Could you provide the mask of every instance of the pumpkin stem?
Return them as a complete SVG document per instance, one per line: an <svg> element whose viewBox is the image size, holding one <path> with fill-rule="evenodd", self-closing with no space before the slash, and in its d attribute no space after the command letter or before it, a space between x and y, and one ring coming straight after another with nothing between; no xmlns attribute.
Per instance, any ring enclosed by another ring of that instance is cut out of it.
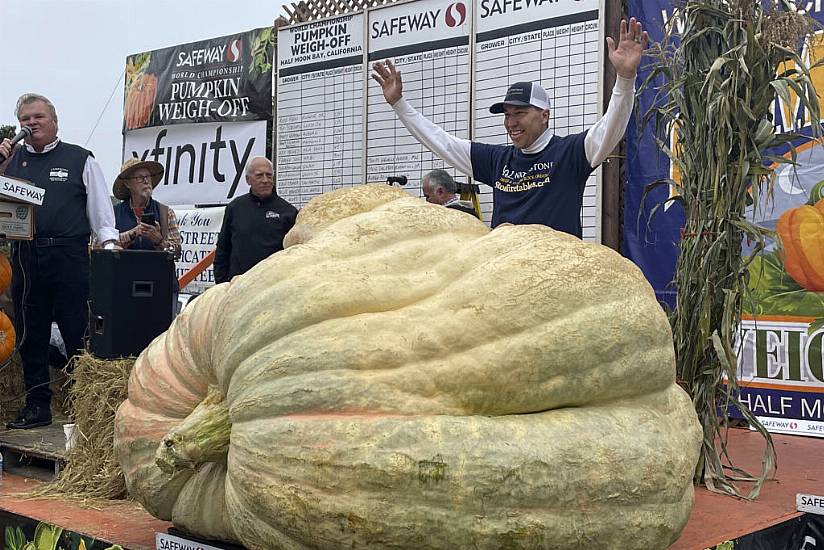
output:
<svg viewBox="0 0 824 550"><path fill-rule="evenodd" d="M206 397L181 424L170 431L162 440L156 452L156 464L163 471L170 474L177 470L188 469L194 470L204 463L213 462L225 463L228 451L231 428L228 411L222 393L215 388L210 386Z"/></svg>

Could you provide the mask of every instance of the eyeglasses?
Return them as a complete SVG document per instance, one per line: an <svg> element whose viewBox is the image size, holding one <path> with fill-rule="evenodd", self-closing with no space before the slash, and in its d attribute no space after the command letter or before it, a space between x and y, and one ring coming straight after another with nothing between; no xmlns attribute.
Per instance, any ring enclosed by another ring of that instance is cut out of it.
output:
<svg viewBox="0 0 824 550"><path fill-rule="evenodd" d="M125 178L126 179L130 181L136 182L140 182L144 181L149 182L151 181L152 177L151 175L141 175L143 176L137 175L139 176L133 176Z"/></svg>

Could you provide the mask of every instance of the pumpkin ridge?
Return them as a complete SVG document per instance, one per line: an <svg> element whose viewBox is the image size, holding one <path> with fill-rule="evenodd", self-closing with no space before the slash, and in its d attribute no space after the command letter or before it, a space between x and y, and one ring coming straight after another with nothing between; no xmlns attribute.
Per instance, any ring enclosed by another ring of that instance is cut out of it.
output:
<svg viewBox="0 0 824 550"><path fill-rule="evenodd" d="M519 346L526 346L518 340L547 342L550 347L556 339L562 342L573 335L553 337L561 332L557 325L562 322L574 325L583 322L594 313L626 309L626 297L619 297L611 303L598 305L594 303L568 314L564 319L555 318L515 330L504 329L481 344L469 339L433 347L433 353L445 349L449 351L430 356L417 352L415 360L399 355L394 366L383 362L373 365L353 364L358 358L341 357L335 364L329 363L326 370L318 369L317 364L325 364L310 354L300 360L308 365L297 371L290 369L290 362L297 359L286 351L267 357L272 348L281 345L288 349L293 341L288 338L279 339L248 358L236 372L244 382L242 387L230 386L226 400L239 410L260 400L260 395L268 392L271 385L284 385L283 378L291 378L290 385L313 387L312 378L321 372L334 376L352 371L350 383L356 387L370 383L383 387L389 396L383 401L384 405L374 404L377 409L387 412L398 410L385 405L414 397L421 400L417 404L429 403L436 408L425 407L419 411L437 413L440 407L455 413L464 412L466 404L460 401L460 391L471 395L475 386L467 386L466 379L447 404L429 394L411 393L391 380L385 381L373 374L399 380L408 372L429 371L426 377L432 379L450 374L443 369L439 371L427 367L450 363L451 357L472 351L479 368L478 376L490 384L492 379L480 367L482 357L495 355L494 351L504 341L511 340ZM643 329L634 331L635 337L631 342L621 340L614 352L610 348L598 349L590 358L602 365L598 372L587 375L585 385L581 379L577 385L587 387L588 397L581 396L572 401L563 401L531 410L545 410L562 406L585 404L595 399L614 399L617 386L602 378L599 385L608 387L595 392L599 386L588 379L615 371L612 377L624 383L620 395L631 395L665 386L674 374L674 369L661 370L657 366L662 353L667 360L672 355L669 351L668 325L664 324L658 341L645 339ZM539 387L559 383L556 376L576 374L568 369L558 371L551 367L546 367L546 376L539 381L531 381ZM325 328L324 322L313 326L304 337L309 342L318 338L316 332L325 330L327 334L338 334L335 326ZM630 324L620 323L611 328L618 332L630 328L645 319L642 311L630 317ZM482 414L505 414L525 411L482 409L468 412ZM291 400L277 392L272 391L273 401L287 407ZM391 336L380 335L376 338L390 349L396 346ZM377 325L392 325L377 317L373 317ZM644 352L635 352L633 347L644 344ZM643 372L638 370L638 364L649 364ZM282 363L282 367L272 367L273 360ZM311 409L333 410L322 405ZM419 390L422 386L413 380L413 387ZM628 358L633 354L636 360L630 365ZM645 363L638 360L648 355L649 359ZM601 331L608 331L609 325L602 325ZM374 332L368 328L363 331L368 335ZM497 401L498 395L490 394L490 398ZM620 375L619 371L630 370L628 374ZM268 415L277 416L276 412L268 410ZM265 358L267 367L259 368ZM443 324L449 333L455 330ZM607 354L615 358L610 361L606 361ZM257 366L256 373L246 372ZM339 402L335 401L329 407L339 406ZM344 394L348 391L341 387L339 391ZM403 340L405 335L395 336ZM514 374L510 372L505 376L510 377ZM325 345L322 340L318 345ZM272 374L277 370L279 375Z"/></svg>
<svg viewBox="0 0 824 550"><path fill-rule="evenodd" d="M292 332L280 332L276 334L267 334L258 339L265 343L259 346L250 344L243 346L242 352L247 353L249 348L257 348L253 353L257 358L257 354L266 354L269 342L275 339L289 338L296 334L299 335L307 327L321 326L325 323L329 323L342 319L348 319L359 315L383 313L385 308L378 309L371 303L365 303L355 312L349 314L332 317L327 317L323 314L318 314L317 318L305 319L300 327L292 327ZM443 291L420 295L415 299L410 299L402 303L396 302L390 305L394 308L391 313L397 313L409 307L416 306L427 300L438 299L442 293L451 291L450 286L444 286ZM316 293L322 295L327 294L323 289L330 285L313 285L307 294L311 295ZM227 336L227 340L235 340L235 335L245 332L245 327L239 326L232 335ZM636 271L629 271L625 274L631 279L637 276ZM466 270L470 277L474 271L472 267ZM431 271L439 271L439 266L434 266ZM449 285L458 281L453 277ZM238 365L234 369L235 373L242 365ZM345 272L350 266L339 269ZM528 248L529 244L523 244L523 248ZM243 317L243 309L238 317ZM276 294L274 289L271 294ZM244 360L249 360L249 356ZM475 268L484 266L480 265Z"/></svg>
<svg viewBox="0 0 824 550"><path fill-rule="evenodd" d="M255 477L245 480L250 486L249 490L244 492L248 495L265 494L280 487L287 488L300 485L304 504L318 506L318 514L332 506L345 510L357 509L360 503L378 501L380 495L394 494L393 489L401 489L396 483L389 481L385 483L374 477L361 473L358 466L359 456L365 452L373 452L355 442L355 447L348 450L334 447L339 458L350 461L355 469L351 474L347 473L348 468L335 467L335 458L320 448L317 465L328 470L318 482L318 490L314 491L314 486L309 479L298 479L291 477L293 473L303 473L311 478L311 469L305 470L310 457L302 454L293 457L285 456L281 457L279 451L275 456L259 457L267 463L259 465L264 468L252 468L250 473ZM638 488L647 487L643 490L625 493L625 498L638 500L642 509L631 517L647 513L643 508L654 510L651 503L675 503L676 515L689 514L689 506L681 504L686 500L690 504L692 497L692 486L690 482L692 467L691 456L677 457L677 463L671 464L671 468L659 469L649 472L662 479L670 479L669 489L663 492L659 486L643 477L638 478ZM548 441L545 445L554 446L550 441L561 442L568 451L553 450L538 462L546 465L547 480L558 479L552 473L566 464L552 460L556 453L573 451L582 442L571 437L558 435L551 438L542 431L546 427L555 430L566 425L562 422L551 422L553 416L572 418L577 414L583 413L589 416L592 422L612 422L613 415L606 406L587 407L574 411L558 411L545 415L544 422L533 427L538 428L535 437L536 441ZM696 425L689 425L687 430L668 432L660 429L648 433L633 444L645 449L647 460L651 464L657 463L658 446L654 445L646 446L648 441L658 441L657 445L666 445L673 439L688 439L697 435ZM621 415L626 426L640 428L643 435L643 428L647 423L658 426L665 425L677 412L652 411L652 417L641 415L646 421L639 424L634 420L639 411L631 406L639 400L624 400ZM308 451L315 441L315 434L325 432L310 430L308 426L301 428L301 423L287 422L278 422L275 427L282 426L283 435L290 434L299 446L294 447L295 451L302 449L301 453ZM552 498L561 498L554 506L540 505L536 504L536 508L560 509L569 506L582 507L576 501L586 502L585 511L599 508L597 502L589 502L586 495L581 496L570 493L564 489L567 485L561 484L553 489ZM687 397L678 393L681 390L673 385L650 397L645 395L640 401L651 405L661 400L677 399L679 411L691 406ZM237 441L233 443L237 460L244 460L245 449L250 449L253 453L257 445L252 434L238 434ZM615 466L605 454L600 462L603 475L596 478L608 486L619 482L613 478L621 469L615 470ZM585 440L597 446L605 445L609 448L621 449L626 441L613 428L604 433L608 440ZM501 471L502 479L510 479L510 483L485 478L483 487L492 489L487 498L516 486L512 484L511 475ZM349 494L367 489L362 485L367 481L373 485L367 497L357 500L358 505L350 506L339 503ZM510 417L477 417L477 421L488 425L503 424L504 431L512 431L505 427L511 424ZM529 451L523 461L527 466L536 462L529 456L538 456L539 451L521 441L519 447ZM377 434L387 434L387 429L383 427L388 422L376 417L368 421L377 424L370 432ZM451 510L453 499L444 491L438 505ZM515 502L541 502L514 492L510 498ZM568 431L570 435L582 427L575 422L562 429L562 433ZM418 483L416 469L408 471L410 483ZM338 485L348 479L360 485L360 489L355 489L346 485ZM473 484L468 480L465 485L467 493L461 493L469 497ZM472 443L460 441L459 446L471 451ZM457 423L447 418L438 417L454 427ZM265 472L277 472L274 478L263 477ZM612 497L603 501L616 504L620 501ZM586 479L586 471L572 470L581 476ZM406 492L401 492L393 501L401 500ZM309 515L305 509L299 516L307 519ZM500 464L509 464L509 460L502 457ZM544 491L539 485L533 489L539 493ZM490 513L496 513L497 507L489 507ZM434 506L435 502L429 499L426 506ZM256 507L247 501L246 505L247 509ZM696 455L697 445L689 454ZM418 460L412 460L410 466L417 465ZM289 461L291 466L280 463L284 460ZM500 509L508 509L505 501ZM286 514L285 517L294 518L295 514ZM328 484L329 480L338 480L337 483ZM633 461L632 457L625 457L624 460ZM627 502L626 507L631 508L632 502ZM477 513L474 509L470 509L469 514ZM455 462L444 458L451 465ZM589 491L597 491L594 485ZM451 479L447 473L446 483ZM420 437L412 440L420 442ZM385 506L390 503L385 503L377 507ZM687 481L682 484L675 481ZM665 440L660 439L665 433ZM407 508L404 513L410 513ZM352 456L353 451L358 454ZM310 519L309 524L314 525Z"/></svg>

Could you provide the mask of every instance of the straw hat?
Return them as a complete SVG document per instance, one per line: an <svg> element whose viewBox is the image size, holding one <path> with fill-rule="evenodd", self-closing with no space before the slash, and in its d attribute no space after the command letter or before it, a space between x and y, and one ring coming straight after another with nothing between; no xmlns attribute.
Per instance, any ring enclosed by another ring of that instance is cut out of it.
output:
<svg viewBox="0 0 824 550"><path fill-rule="evenodd" d="M152 187L155 188L158 184L163 176L164 172L164 168L162 164L152 161L142 161L137 158L133 157L128 159L123 163L120 173L115 180L113 186L113 195L120 200L126 200L131 196L124 180L129 177L130 173L139 168L144 168L148 169L151 175Z"/></svg>

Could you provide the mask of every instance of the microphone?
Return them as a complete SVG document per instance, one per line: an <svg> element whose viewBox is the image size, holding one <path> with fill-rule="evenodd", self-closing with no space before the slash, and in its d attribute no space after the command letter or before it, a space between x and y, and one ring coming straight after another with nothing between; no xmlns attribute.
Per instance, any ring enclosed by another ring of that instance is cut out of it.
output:
<svg viewBox="0 0 824 550"><path fill-rule="evenodd" d="M14 146L20 141L32 135L32 130L28 127L22 126L19 132L11 139L10 143L10 147L13 151ZM6 156L0 153L0 164L6 160Z"/></svg>
<svg viewBox="0 0 824 550"><path fill-rule="evenodd" d="M387 177L387 183L390 185L396 183L402 186L407 184L408 181L407 176L403 175L399 176L391 176Z"/></svg>

